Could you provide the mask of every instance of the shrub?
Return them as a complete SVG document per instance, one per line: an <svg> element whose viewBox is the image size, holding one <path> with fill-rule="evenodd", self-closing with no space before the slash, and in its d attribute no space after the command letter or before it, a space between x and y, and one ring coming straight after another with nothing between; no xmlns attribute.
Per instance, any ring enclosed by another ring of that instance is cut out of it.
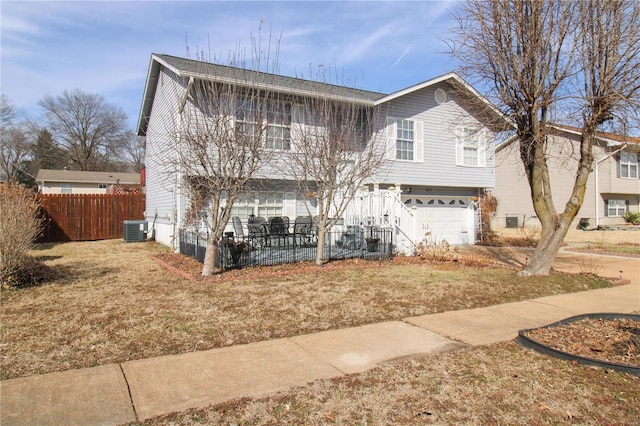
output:
<svg viewBox="0 0 640 426"><path fill-rule="evenodd" d="M623 215L624 220L628 223L634 224L635 225L640 224L640 212L628 212Z"/></svg>
<svg viewBox="0 0 640 426"><path fill-rule="evenodd" d="M488 241L493 241L496 237L494 230L492 228L491 223L497 212L498 204L498 199L487 190L480 198L478 203L479 203L481 218L481 240Z"/></svg>
<svg viewBox="0 0 640 426"><path fill-rule="evenodd" d="M33 280L41 275L35 273L34 260L27 255L27 251L32 248L35 241L43 227L43 220L39 213L39 206L32 191L17 185L10 183L0 187L0 240L0 280L3 285L23 286L33 284Z"/></svg>
<svg viewBox="0 0 640 426"><path fill-rule="evenodd" d="M436 241L436 240L432 238L430 233L427 233L424 240L417 245L414 254L422 259L434 262L443 262L458 261L458 251L457 247L452 249L449 243L445 240Z"/></svg>

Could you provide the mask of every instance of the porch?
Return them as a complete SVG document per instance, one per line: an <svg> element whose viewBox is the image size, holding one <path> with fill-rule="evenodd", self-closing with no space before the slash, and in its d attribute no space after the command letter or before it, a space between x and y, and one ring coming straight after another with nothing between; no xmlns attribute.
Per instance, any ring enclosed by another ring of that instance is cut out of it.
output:
<svg viewBox="0 0 640 426"><path fill-rule="evenodd" d="M218 254L216 260L216 266L224 269L268 265L314 261L317 254L317 244L313 241L301 242L296 240L294 234L289 237L276 239L265 245L264 236L246 236L241 239L234 239L231 235L220 240ZM336 260L356 258L370 260L381 260L393 257L393 235L392 230L372 227L349 227L342 230L331 231L326 234L322 256L323 260ZM187 230L181 230L179 241L179 249L181 253L203 262L205 257L207 236Z"/></svg>

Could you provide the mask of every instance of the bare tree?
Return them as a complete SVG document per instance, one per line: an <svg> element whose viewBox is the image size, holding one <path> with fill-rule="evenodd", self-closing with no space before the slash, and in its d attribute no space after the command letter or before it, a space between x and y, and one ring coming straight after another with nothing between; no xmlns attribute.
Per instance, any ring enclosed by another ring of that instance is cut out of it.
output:
<svg viewBox="0 0 640 426"><path fill-rule="evenodd" d="M129 131L121 154L124 158L123 159L128 166L135 172L139 172L145 167L146 138L142 136L137 136L130 132Z"/></svg>
<svg viewBox="0 0 640 426"><path fill-rule="evenodd" d="M302 125L296 126L291 135L296 144L289 166L293 177L297 182L301 198L305 200L309 213L316 211L315 224L318 232L316 264L322 265L325 236L343 215L346 208L365 181L381 171L385 163L385 150L382 140L374 130L377 119L376 109L354 101L336 99L335 93L330 96L324 92L319 92L302 100L297 112ZM347 98L346 88L343 98Z"/></svg>
<svg viewBox="0 0 640 426"><path fill-rule="evenodd" d="M215 264L220 242L230 217L233 205L240 194L248 189L249 183L265 178L264 166L270 163L275 151L264 147L271 124L290 114L290 103L272 91L274 74L268 73L270 66L277 69L277 59L272 61L268 49L262 49L259 36L252 39L253 50L249 68L241 68L202 62L190 62L194 72L188 76L175 76L176 90L172 96L178 110L169 126L169 141L161 147L154 143L146 149L153 153L152 158L158 159L168 178L179 176L181 191L190 201L186 223L207 240L202 276L209 276L215 272ZM242 50L229 55L229 63L246 66Z"/></svg>
<svg viewBox="0 0 640 426"><path fill-rule="evenodd" d="M598 130L609 120L624 120L630 111L637 107L640 74L638 68L640 41L638 37L638 3L631 1L586 0L578 2L555 0L472 0L463 5L458 15L459 26L455 31L453 53L462 64L461 73L489 84L490 96L515 123L520 155L529 184L534 208L542 227L541 237L529 265L522 271L521 275L544 275L548 274L570 225L583 203L586 185L593 161L592 147ZM580 145L580 154L572 193L562 212L558 212L553 203L548 161L548 122L552 109L569 117L579 116L583 130Z"/></svg>
<svg viewBox="0 0 640 426"><path fill-rule="evenodd" d="M21 171L29 157L29 146L27 138L24 132L16 121L19 116L18 112L11 100L4 94L0 96L0 176L7 181L12 181L16 182L20 180Z"/></svg>
<svg viewBox="0 0 640 426"><path fill-rule="evenodd" d="M61 96L54 97L47 95L41 99L40 106L45 109L48 121L48 127L60 145L65 149L73 167L82 170L103 170L109 167L109 163L117 158L126 139L127 129L127 118L122 109L107 103L102 96L85 92L77 89L72 91L64 91Z"/></svg>

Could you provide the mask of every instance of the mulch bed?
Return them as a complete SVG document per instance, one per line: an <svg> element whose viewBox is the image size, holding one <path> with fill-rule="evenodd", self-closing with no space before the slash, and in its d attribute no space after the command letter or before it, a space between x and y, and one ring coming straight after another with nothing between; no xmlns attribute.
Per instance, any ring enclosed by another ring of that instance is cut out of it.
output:
<svg viewBox="0 0 640 426"><path fill-rule="evenodd" d="M640 321L629 319L617 318L615 319L586 319L564 325L540 328L527 332L527 336L554 349L573 355L612 363L623 364L640 367Z"/></svg>

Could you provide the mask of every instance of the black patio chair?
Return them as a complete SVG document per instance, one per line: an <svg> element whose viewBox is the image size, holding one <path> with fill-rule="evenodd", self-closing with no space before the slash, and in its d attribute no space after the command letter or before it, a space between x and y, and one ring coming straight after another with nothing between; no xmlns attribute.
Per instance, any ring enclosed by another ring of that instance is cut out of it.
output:
<svg viewBox="0 0 640 426"><path fill-rule="evenodd" d="M241 220L239 217L232 217L232 221L235 234L236 240L240 241L244 241L245 240L245 236Z"/></svg>
<svg viewBox="0 0 640 426"><path fill-rule="evenodd" d="M262 217L256 217L251 221L247 225L248 228L249 238L251 242L256 248L260 248L266 246L268 243L268 232L266 219Z"/></svg>
<svg viewBox="0 0 640 426"><path fill-rule="evenodd" d="M310 244L313 238L312 229L313 221L310 216L299 216L295 219L293 232L294 236L294 244L301 245Z"/></svg>
<svg viewBox="0 0 640 426"><path fill-rule="evenodd" d="M276 241L278 245L286 245L288 242L289 233L288 228L288 218L282 217L269 217L268 231L268 235L271 242Z"/></svg>

